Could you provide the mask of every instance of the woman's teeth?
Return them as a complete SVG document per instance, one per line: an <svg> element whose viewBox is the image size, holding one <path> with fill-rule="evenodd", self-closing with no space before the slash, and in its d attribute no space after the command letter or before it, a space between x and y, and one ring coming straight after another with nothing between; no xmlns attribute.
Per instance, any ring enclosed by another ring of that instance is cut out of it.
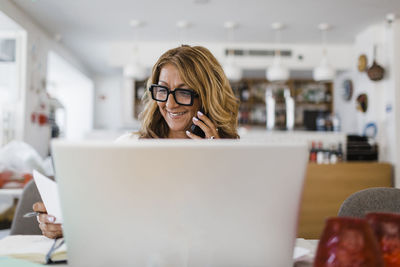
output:
<svg viewBox="0 0 400 267"><path fill-rule="evenodd" d="M186 113L187 112L174 112L174 113L172 112L168 112L168 114L172 117L174 117L182 115Z"/></svg>

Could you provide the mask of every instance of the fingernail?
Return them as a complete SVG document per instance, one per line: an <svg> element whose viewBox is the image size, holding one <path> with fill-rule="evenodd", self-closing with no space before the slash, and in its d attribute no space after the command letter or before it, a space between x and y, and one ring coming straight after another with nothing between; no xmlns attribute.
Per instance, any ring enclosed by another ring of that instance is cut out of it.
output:
<svg viewBox="0 0 400 267"><path fill-rule="evenodd" d="M203 116L203 113L200 111L197 112L199 116Z"/></svg>
<svg viewBox="0 0 400 267"><path fill-rule="evenodd" d="M197 122L199 120L195 117L193 117L193 121Z"/></svg>
<svg viewBox="0 0 400 267"><path fill-rule="evenodd" d="M50 222L54 222L55 220L55 218L51 216L48 216L48 221Z"/></svg>
<svg viewBox="0 0 400 267"><path fill-rule="evenodd" d="M188 135L192 134L188 131L186 131L186 134Z"/></svg>

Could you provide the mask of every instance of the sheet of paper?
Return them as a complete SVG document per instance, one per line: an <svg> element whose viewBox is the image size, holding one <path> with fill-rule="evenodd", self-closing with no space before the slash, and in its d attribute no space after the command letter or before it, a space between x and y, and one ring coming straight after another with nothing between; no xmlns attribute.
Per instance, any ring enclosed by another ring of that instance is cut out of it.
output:
<svg viewBox="0 0 400 267"><path fill-rule="evenodd" d="M48 214L53 215L56 219L56 223L62 223L62 217L59 199L57 184L52 180L33 169L33 177L44 204L47 210Z"/></svg>
<svg viewBox="0 0 400 267"><path fill-rule="evenodd" d="M54 240L46 237L42 235L10 235L0 240L0 256L4 256L16 254L41 254L45 255L49 251L51 247L54 242Z"/></svg>
<svg viewBox="0 0 400 267"><path fill-rule="evenodd" d="M295 247L293 256L293 260L294 258L295 260L299 258L309 254L310 252L310 250L305 248L299 247Z"/></svg>
<svg viewBox="0 0 400 267"><path fill-rule="evenodd" d="M11 258L5 257L0 257L0 266L15 267L43 267L43 264L38 264L23 260Z"/></svg>
<svg viewBox="0 0 400 267"><path fill-rule="evenodd" d="M46 263L46 256L50 250L54 243L54 239L48 238L42 235L10 235L0 240L0 258L5 256L40 263ZM67 258L66 254L67 248L65 242L61 246L52 253L52 258L54 261L54 258L61 260L65 260ZM62 242L62 239L58 239L56 246ZM2 265L0 260L0 266L9 266L7 265ZM23 266L21 265L15 265L18 266Z"/></svg>

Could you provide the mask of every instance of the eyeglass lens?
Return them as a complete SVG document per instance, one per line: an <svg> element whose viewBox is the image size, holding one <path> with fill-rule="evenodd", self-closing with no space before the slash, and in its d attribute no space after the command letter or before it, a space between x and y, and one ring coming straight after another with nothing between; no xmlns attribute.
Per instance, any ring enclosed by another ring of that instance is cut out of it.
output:
<svg viewBox="0 0 400 267"><path fill-rule="evenodd" d="M168 97L169 94L173 94L176 102L179 104L187 105L191 103L192 101L193 94L188 90L182 89L175 89L174 91L170 91L170 93L168 93L168 89L165 88L160 86L154 86L153 89L153 98L158 101L167 101Z"/></svg>

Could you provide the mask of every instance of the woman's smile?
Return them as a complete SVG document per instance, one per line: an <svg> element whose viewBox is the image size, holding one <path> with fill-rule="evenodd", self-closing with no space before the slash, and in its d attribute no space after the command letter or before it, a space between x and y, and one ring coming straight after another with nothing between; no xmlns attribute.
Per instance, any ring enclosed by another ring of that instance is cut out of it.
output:
<svg viewBox="0 0 400 267"><path fill-rule="evenodd" d="M168 116L173 119L180 119L184 116L183 115L187 113L187 111L179 112L173 111L175 112L170 111L167 111Z"/></svg>

